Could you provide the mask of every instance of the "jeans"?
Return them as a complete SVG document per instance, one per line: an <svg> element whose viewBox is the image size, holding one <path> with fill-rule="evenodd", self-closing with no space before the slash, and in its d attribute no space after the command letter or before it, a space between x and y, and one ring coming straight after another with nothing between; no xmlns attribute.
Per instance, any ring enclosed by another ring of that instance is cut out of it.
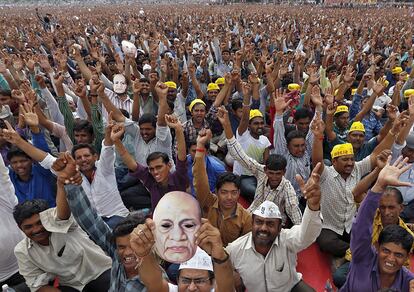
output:
<svg viewBox="0 0 414 292"><path fill-rule="evenodd" d="M291 292L316 292L316 290L311 287L302 280L300 280L291 290Z"/></svg>
<svg viewBox="0 0 414 292"><path fill-rule="evenodd" d="M322 229L321 233L317 239L317 242L321 250L322 251L327 253L336 257L341 257L345 256L346 251L349 247L350 238L350 234L344 232L343 235L340 235L331 230L327 229Z"/></svg>
<svg viewBox="0 0 414 292"><path fill-rule="evenodd" d="M335 285L338 289L342 287L344 285L348 275L350 266L350 261L349 263L348 261L343 264L334 272L333 277L333 281Z"/></svg>

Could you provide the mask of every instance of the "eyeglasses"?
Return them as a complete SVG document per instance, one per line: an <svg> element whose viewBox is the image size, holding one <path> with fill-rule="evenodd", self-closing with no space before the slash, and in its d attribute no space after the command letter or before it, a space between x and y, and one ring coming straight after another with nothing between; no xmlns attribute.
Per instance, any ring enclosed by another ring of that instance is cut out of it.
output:
<svg viewBox="0 0 414 292"><path fill-rule="evenodd" d="M193 279L184 277L180 277L179 280L180 283L184 285L189 285L193 282L196 286L201 286L207 284L210 280L211 279L210 277L204 278L199 278Z"/></svg>

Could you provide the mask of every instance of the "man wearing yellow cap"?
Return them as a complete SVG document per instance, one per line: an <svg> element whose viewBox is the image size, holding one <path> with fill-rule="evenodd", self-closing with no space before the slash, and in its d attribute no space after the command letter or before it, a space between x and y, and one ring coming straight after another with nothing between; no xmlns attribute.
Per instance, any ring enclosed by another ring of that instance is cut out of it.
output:
<svg viewBox="0 0 414 292"><path fill-rule="evenodd" d="M327 166L323 165L323 155L322 144L324 137L325 125L319 115L310 126L315 136L312 149L312 163L314 167L320 161L322 166L319 172L321 175L321 184L322 198L321 207L324 220L322 232L317 241L322 251L326 252L336 257L343 257L346 251L349 247L350 236L352 221L356 211L356 205L352 191L360 179L372 170L376 165L376 158L384 149L390 149L395 139L395 133L399 131L400 123L395 123L393 128L383 141L375 148L369 156L360 161L355 162L354 147L351 143L339 144L334 146L331 152L332 162L332 166ZM352 130L361 133L363 129L361 123L357 123L352 126ZM359 139L363 142L363 136Z"/></svg>
<svg viewBox="0 0 414 292"><path fill-rule="evenodd" d="M174 103L174 113L179 119L181 123L185 123L187 120L185 107L185 103L186 99L185 98L180 91L179 93L178 91L177 84L173 81L168 81L164 83L168 87L168 91L167 98L169 101Z"/></svg>
<svg viewBox="0 0 414 292"><path fill-rule="evenodd" d="M332 141L336 138L340 139L341 141L345 141L347 135L349 124L349 111L348 106L344 105L340 105L336 107L336 108L332 106L328 106L326 113L326 118L327 134L332 132L336 135L328 135L328 141Z"/></svg>
<svg viewBox="0 0 414 292"><path fill-rule="evenodd" d="M404 72L403 71L402 67L398 66L395 67L390 70L387 70L386 73L386 78L389 83L387 87L388 88L389 88L395 85L400 79L400 73Z"/></svg>

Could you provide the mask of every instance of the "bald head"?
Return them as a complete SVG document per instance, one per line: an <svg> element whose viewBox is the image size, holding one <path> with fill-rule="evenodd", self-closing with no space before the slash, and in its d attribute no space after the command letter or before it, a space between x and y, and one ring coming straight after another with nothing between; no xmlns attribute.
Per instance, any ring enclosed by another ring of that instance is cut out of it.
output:
<svg viewBox="0 0 414 292"><path fill-rule="evenodd" d="M201 219L201 210L198 201L194 197L189 194L185 192L177 191L173 191L168 193L167 193L161 198L156 207L154 211L153 216L154 220L161 215L166 212L170 212L172 208L175 210L191 210L196 211L196 216Z"/></svg>

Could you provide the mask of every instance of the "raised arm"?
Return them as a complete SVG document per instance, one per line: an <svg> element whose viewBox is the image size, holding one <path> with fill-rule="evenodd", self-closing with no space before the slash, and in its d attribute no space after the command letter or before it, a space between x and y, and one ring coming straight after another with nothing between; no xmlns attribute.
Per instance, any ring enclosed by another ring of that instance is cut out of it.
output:
<svg viewBox="0 0 414 292"><path fill-rule="evenodd" d="M337 136L335 132L334 131L334 125L333 127L334 119L334 114L336 110L337 106L336 103L334 103L328 105L326 111L326 124L325 131L327 135L327 139L331 142L335 140Z"/></svg>
<svg viewBox="0 0 414 292"><path fill-rule="evenodd" d="M157 94L159 100L159 104L157 120L157 126L165 126L167 125L165 117L168 112L169 107L168 106L167 100L168 88L164 83L160 82L159 81L156 85L155 90Z"/></svg>
<svg viewBox="0 0 414 292"><path fill-rule="evenodd" d="M274 150L276 154L286 155L288 153L287 144L285 136L285 128L283 120L283 115L286 109L289 105L291 101L286 94L286 91L282 92L282 89L279 89L274 92L273 96L273 100L275 107L276 113L274 121Z"/></svg>
<svg viewBox="0 0 414 292"><path fill-rule="evenodd" d="M241 136L247 130L249 122L250 107L251 97L251 86L249 83L243 82L242 86L243 94L243 110L242 115L239 126L237 130L238 135Z"/></svg>
<svg viewBox="0 0 414 292"><path fill-rule="evenodd" d="M90 86L91 96L98 96L102 103L108 113L111 112L113 113L113 117L115 121L120 122L125 122L125 117L122 113L111 101L105 92L105 87L103 82L95 77L93 77L90 81Z"/></svg>
<svg viewBox="0 0 414 292"><path fill-rule="evenodd" d="M133 98L132 115L132 120L136 122L138 122L140 117L140 101L141 83L138 78L132 83L133 94Z"/></svg>
<svg viewBox="0 0 414 292"><path fill-rule="evenodd" d="M312 164L314 168L319 163L320 163L319 172L319 174L322 174L324 168L323 157L323 144L325 125L321 117L321 113L317 112L315 118L310 127L310 129L313 133L314 134L314 138L312 148Z"/></svg>
<svg viewBox="0 0 414 292"><path fill-rule="evenodd" d="M112 126L112 131L110 137L115 146L115 148L130 171L134 172L138 167L138 164L135 159L128 151L122 142L122 138L125 132L125 126L122 124L116 124Z"/></svg>
<svg viewBox="0 0 414 292"><path fill-rule="evenodd" d="M167 124L170 128L174 129L176 134L177 148L177 159L180 161L186 161L186 145L183 126L177 117L173 115L166 115L165 118Z"/></svg>
<svg viewBox="0 0 414 292"><path fill-rule="evenodd" d="M373 90L374 90L372 94L364 105L361 110L356 116L354 120L355 121L361 121L364 117L364 116L370 112L372 108L377 97L382 93L386 86L385 82L385 78L381 77L375 84Z"/></svg>

